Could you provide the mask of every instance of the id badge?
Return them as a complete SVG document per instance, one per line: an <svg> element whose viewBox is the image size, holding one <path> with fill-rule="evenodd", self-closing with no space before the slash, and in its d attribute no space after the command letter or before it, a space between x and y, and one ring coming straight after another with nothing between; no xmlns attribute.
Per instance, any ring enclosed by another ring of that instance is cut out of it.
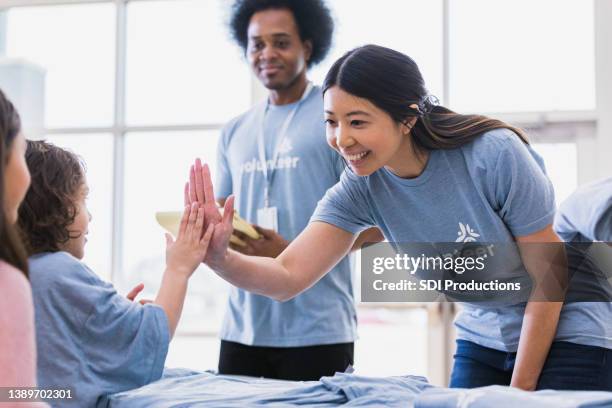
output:
<svg viewBox="0 0 612 408"><path fill-rule="evenodd" d="M266 229L271 229L278 233L277 214L277 207L266 207L257 210L257 224L262 227Z"/></svg>

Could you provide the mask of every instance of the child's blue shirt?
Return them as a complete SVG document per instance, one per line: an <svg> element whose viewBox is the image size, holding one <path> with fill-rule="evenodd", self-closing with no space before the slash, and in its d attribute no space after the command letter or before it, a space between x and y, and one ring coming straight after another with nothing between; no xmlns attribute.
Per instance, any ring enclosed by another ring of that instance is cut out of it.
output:
<svg viewBox="0 0 612 408"><path fill-rule="evenodd" d="M84 264L66 252L38 254L30 258L30 278L35 309L38 367L38 383L40 388L72 388L73 401L62 400L62 406L93 407L100 396L136 388L161 378L170 338L167 318L163 309L155 305L142 305L137 302L132 302L117 292L111 284L103 281Z"/></svg>

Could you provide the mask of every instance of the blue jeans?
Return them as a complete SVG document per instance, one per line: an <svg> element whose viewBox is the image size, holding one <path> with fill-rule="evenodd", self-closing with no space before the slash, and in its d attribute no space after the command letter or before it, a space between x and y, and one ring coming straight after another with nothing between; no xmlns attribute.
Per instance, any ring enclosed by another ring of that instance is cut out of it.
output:
<svg viewBox="0 0 612 408"><path fill-rule="evenodd" d="M537 389L576 390L612 391L612 350L604 348L577 344L566 342L553 342L537 384ZM511 378L517 353L505 352L488 348L463 340L457 340L457 348L450 384L451 388L472 388L491 385L510 385Z"/></svg>

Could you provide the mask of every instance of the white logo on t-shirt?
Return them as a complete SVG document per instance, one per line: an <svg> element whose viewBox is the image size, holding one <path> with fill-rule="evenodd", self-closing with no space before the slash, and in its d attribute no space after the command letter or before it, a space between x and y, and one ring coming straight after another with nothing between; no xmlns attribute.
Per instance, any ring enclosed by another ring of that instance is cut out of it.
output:
<svg viewBox="0 0 612 408"><path fill-rule="evenodd" d="M459 225L458 237L455 242L476 242L476 238L480 237L480 235L473 230L466 222L465 226L464 224L460 222Z"/></svg>
<svg viewBox="0 0 612 408"><path fill-rule="evenodd" d="M285 138L282 142L280 146L278 148L279 153L282 154L286 154L290 152L293 148L290 139Z"/></svg>

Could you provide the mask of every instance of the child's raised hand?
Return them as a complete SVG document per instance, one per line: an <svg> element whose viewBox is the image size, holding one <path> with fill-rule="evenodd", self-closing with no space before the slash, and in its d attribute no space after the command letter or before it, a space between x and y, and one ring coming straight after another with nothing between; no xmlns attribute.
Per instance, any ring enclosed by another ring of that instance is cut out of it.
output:
<svg viewBox="0 0 612 408"><path fill-rule="evenodd" d="M200 207L197 203L193 203L189 206L186 205L180 225L178 235L175 241L170 234L166 233L166 261L167 269L172 273L187 278L191 276L199 264L203 261L206 256L214 229L214 224L209 224L204 234L204 209Z"/></svg>
<svg viewBox="0 0 612 408"><path fill-rule="evenodd" d="M209 168L207 164L202 165L201 160L197 158L195 164L191 166L190 170L189 181L185 187L185 205L189 204L198 203L199 207L204 210L204 223L207 228L214 224L214 232L211 240L209 249L204 261L211 266L222 263L228 250L229 245L229 241L233 231L232 223L234 210L234 197L230 196L225 200L223 215L220 212L215 201L214 190Z"/></svg>
<svg viewBox="0 0 612 408"><path fill-rule="evenodd" d="M189 180L185 187L185 206L197 202L200 207L204 208L205 222L205 228L211 223L216 224L222 221L222 217L219 211L215 200L213 184L211 180L209 166L206 164L202 165L201 160L197 159L190 169Z"/></svg>

